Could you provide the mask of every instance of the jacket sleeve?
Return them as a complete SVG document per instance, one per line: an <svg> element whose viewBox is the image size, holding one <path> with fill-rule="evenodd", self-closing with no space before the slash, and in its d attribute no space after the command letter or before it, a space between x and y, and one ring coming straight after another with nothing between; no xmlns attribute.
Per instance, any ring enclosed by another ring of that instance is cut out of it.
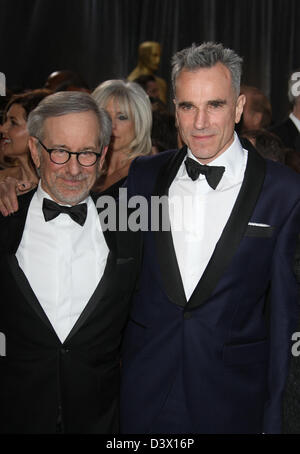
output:
<svg viewBox="0 0 300 454"><path fill-rule="evenodd" d="M268 378L269 386L269 397L265 407L264 420L264 433L282 433L283 411L283 396L287 380L290 363L292 356L292 335L297 330L299 319L299 283L296 278L295 255L298 237L300 229L300 200L294 206L281 228L273 255L270 296L271 300L270 317L270 351L269 374Z"/></svg>

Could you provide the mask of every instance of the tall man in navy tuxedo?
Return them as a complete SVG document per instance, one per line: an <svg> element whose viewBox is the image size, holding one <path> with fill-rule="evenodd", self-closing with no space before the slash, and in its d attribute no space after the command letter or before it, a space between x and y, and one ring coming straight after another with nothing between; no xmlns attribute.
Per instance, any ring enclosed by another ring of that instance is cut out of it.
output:
<svg viewBox="0 0 300 454"><path fill-rule="evenodd" d="M139 158L133 162L128 179L128 196L143 195L150 201L151 196L167 196L167 215L171 229L166 229L162 221L158 231L144 231L142 267L123 346L121 402L121 428L123 433L280 433L282 428L282 400L291 354L291 337L296 328L299 315L297 282L293 269L293 256L300 227L300 178L296 173L277 163L264 160L252 149L244 149L233 129L241 116L245 99L239 94L242 59L233 51L215 43L205 43L179 51L173 58L172 74L177 123L185 147L178 151L168 151L157 156Z"/></svg>
<svg viewBox="0 0 300 454"><path fill-rule="evenodd" d="M5 337L5 355L0 356L0 433L118 433L119 427L120 342L127 316L129 295L134 283L134 259L131 255L131 234L105 231L102 227L93 198L89 193L101 171L111 135L111 121L107 113L98 107L89 94L77 92L62 92L46 97L29 116L27 126L30 134L29 145L34 162L40 173L41 178L37 189L21 196L19 200L20 209L10 217L0 218L0 268L1 284L0 331Z"/></svg>

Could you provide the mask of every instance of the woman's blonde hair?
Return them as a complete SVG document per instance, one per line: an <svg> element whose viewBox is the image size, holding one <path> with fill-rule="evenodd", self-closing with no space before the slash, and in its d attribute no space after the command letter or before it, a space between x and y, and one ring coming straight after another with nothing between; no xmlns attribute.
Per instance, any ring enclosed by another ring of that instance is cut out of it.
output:
<svg viewBox="0 0 300 454"><path fill-rule="evenodd" d="M133 82L127 82L123 80L114 79L116 80L108 80L99 85L93 92L92 95L98 106L105 109L108 103L112 99L118 102L121 110L133 120L135 131L135 137L130 145L131 151L129 157L130 159L140 155L146 155L151 153L151 139L152 113L151 104L148 96L144 90L137 84Z"/></svg>

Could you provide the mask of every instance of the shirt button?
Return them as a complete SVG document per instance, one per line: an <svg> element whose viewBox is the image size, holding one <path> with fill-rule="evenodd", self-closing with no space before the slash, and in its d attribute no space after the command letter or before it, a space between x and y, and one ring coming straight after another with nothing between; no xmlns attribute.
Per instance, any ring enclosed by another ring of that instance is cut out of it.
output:
<svg viewBox="0 0 300 454"><path fill-rule="evenodd" d="M191 318L192 318L192 313L190 312L184 312L184 319L187 320Z"/></svg>

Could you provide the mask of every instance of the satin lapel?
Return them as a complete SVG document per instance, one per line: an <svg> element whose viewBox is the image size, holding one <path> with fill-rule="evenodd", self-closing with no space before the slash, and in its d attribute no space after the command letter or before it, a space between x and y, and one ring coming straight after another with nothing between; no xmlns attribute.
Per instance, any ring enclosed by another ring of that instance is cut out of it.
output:
<svg viewBox="0 0 300 454"><path fill-rule="evenodd" d="M218 242L211 258L187 305L187 309L193 309L204 303L211 295L236 252L245 232L250 218L256 205L258 199L264 182L265 174L265 161L256 151L250 150L248 153L248 159L243 182L236 201L228 221Z"/></svg>
<svg viewBox="0 0 300 454"><path fill-rule="evenodd" d="M28 209L32 198L35 192L35 190L27 193L19 198L19 210L11 215L5 219L5 230L3 229L1 240L2 246L2 250L10 253L15 254L19 246L23 233L27 215Z"/></svg>
<svg viewBox="0 0 300 454"><path fill-rule="evenodd" d="M70 340L71 337L74 336L83 325L91 314L97 307L103 295L106 290L106 285L108 281L108 277L113 273L112 264L112 260L113 251L115 251L116 246L115 237L115 233L110 231L106 227L105 222L105 218L101 215L105 208L105 207L99 208L97 202L101 194L97 193L90 193L91 196L96 206L99 216L101 226L104 236L106 242L109 249L109 253L103 275L98 284L94 292L87 303L81 314L72 328L64 342L65 343Z"/></svg>
<svg viewBox="0 0 300 454"><path fill-rule="evenodd" d="M297 128L291 119L289 118L286 124L287 126L288 131L288 135L293 139L294 145L296 145L297 139L299 136L299 132Z"/></svg>
<svg viewBox="0 0 300 454"><path fill-rule="evenodd" d="M18 262L16 257L13 253L12 255L7 255L6 259L10 270L17 284L25 299L31 307L45 324L53 333L57 337L56 333L52 325L43 309L38 300L21 268L19 267Z"/></svg>
<svg viewBox="0 0 300 454"><path fill-rule="evenodd" d="M64 342L65 343L70 340L70 338L76 334L100 303L105 295L109 294L110 290L114 288L116 284L114 281L116 274L116 260L132 260L133 249L137 248L138 244L134 245L140 236L139 232L122 231L118 231L117 226L119 225L118 212L118 206L116 206L116 224L110 231L105 227L104 218L101 214L105 208L97 208L99 215L101 224L105 239L110 250L103 275L93 294ZM92 194L93 201L97 204L97 198L99 195Z"/></svg>
<svg viewBox="0 0 300 454"><path fill-rule="evenodd" d="M168 208L167 205L163 211L164 218L160 220L159 231L153 232L155 239L157 255L165 291L169 299L175 304L183 307L187 302L175 251L171 231L169 227L167 230L162 231L162 225L166 226L170 225L169 218ZM186 154L186 146L177 152L176 151L172 157L162 169L157 179L154 195L159 197L168 195L169 188L176 175L181 164Z"/></svg>
<svg viewBox="0 0 300 454"><path fill-rule="evenodd" d="M294 146L297 151L300 151L300 134L297 128L290 118L288 123L287 123L289 131L288 132L288 133L290 137L293 141Z"/></svg>
<svg viewBox="0 0 300 454"><path fill-rule="evenodd" d="M32 289L25 275L19 266L15 255L21 241L24 229L29 206L33 196L36 190L33 190L19 197L19 210L15 213L11 215L5 220L6 226L5 232L3 232L2 242L3 242L2 250L6 252L6 258L8 266L17 284L25 299L32 308L41 319L53 332L56 336L56 334L51 324Z"/></svg>
<svg viewBox="0 0 300 454"><path fill-rule="evenodd" d="M114 273L114 263L113 254L111 251L108 256L105 268L103 275L96 288L81 314L74 325L64 342L65 343L69 341L79 330L90 316L92 312L96 309L103 296L108 293L107 289L110 282Z"/></svg>

